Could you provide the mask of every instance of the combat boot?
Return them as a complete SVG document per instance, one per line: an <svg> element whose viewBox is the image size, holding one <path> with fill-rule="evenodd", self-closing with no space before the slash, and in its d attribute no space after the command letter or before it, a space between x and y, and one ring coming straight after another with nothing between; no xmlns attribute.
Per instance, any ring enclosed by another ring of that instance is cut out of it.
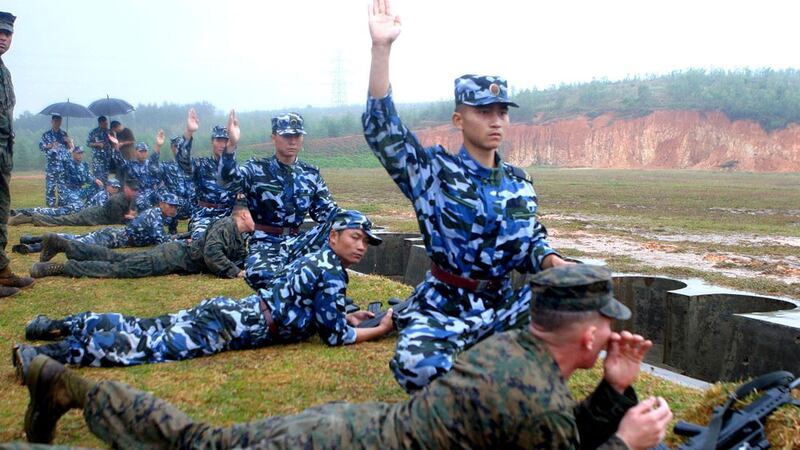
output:
<svg viewBox="0 0 800 450"><path fill-rule="evenodd" d="M15 225L28 224L34 222L31 216L20 214L9 217L8 221L8 225L15 226Z"/></svg>
<svg viewBox="0 0 800 450"><path fill-rule="evenodd" d="M30 277L22 277L18 276L12 272L9 266L6 266L0 273L0 286L3 286L22 289L30 286L34 283L34 279Z"/></svg>
<svg viewBox="0 0 800 450"><path fill-rule="evenodd" d="M42 248L42 243L34 243L32 244L16 244L12 246L12 252L24 255L41 252Z"/></svg>
<svg viewBox="0 0 800 450"><path fill-rule="evenodd" d="M40 258L40 262L46 262L50 260L59 253L67 251L69 242L68 240L54 233L45 233L42 240L42 248Z"/></svg>
<svg viewBox="0 0 800 450"><path fill-rule="evenodd" d="M20 289L12 287L0 286L0 298L13 296L19 293Z"/></svg>
<svg viewBox="0 0 800 450"><path fill-rule="evenodd" d="M25 234L20 237L20 243L23 244L38 244L42 242L44 237L40 236L35 236L27 234Z"/></svg>
<svg viewBox="0 0 800 450"><path fill-rule="evenodd" d="M68 331L66 324L63 320L51 320L45 315L39 315L26 325L25 334L25 338L28 340L57 340L64 337Z"/></svg>
<svg viewBox="0 0 800 450"><path fill-rule="evenodd" d="M55 343L38 346L34 346L27 344L17 344L12 347L12 363L15 369L16 376L20 384L25 384L28 374L31 361L38 355L44 355L54 359L60 362L65 362L69 356L70 348L68 341L61 341Z"/></svg>
<svg viewBox="0 0 800 450"><path fill-rule="evenodd" d="M26 436L29 442L50 444L53 440L58 419L69 410L74 408L81 409L85 406L87 394L93 386L91 382L81 377L58 362L45 356L37 356L31 363L26 382L30 394L30 398L25 417L25 428Z"/></svg>
<svg viewBox="0 0 800 450"><path fill-rule="evenodd" d="M55 276L60 275L64 273L64 265L59 263L45 262L40 262L33 264L30 270L31 276L35 278L40 278L50 276Z"/></svg>

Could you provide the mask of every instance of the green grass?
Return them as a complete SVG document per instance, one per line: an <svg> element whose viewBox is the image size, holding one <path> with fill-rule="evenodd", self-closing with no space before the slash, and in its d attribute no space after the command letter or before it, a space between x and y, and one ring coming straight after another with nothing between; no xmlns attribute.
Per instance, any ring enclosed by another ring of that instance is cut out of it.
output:
<svg viewBox="0 0 800 450"><path fill-rule="evenodd" d="M266 415L292 413L325 401L398 401L406 397L393 378L387 365L394 351L394 336L382 340L343 348L328 348L316 339L298 344L229 353L182 362L110 369L80 369L81 374L94 379L118 379L170 401L196 419L222 424L258 419ZM561 222L551 229L566 230L592 226L595 233L607 224L636 227L642 230L669 229L697 232L728 232L800 236L800 218L790 212L800 206L800 175L740 174L694 172L532 169L544 213L607 215L609 222L576 224ZM252 292L241 280L225 280L206 275L160 277L138 280L107 280L44 278L16 297L0 299L0 352L0 382L5 386L0 404L0 441L23 439L22 426L28 391L15 383L8 352L13 342L22 342L25 323L40 312L55 317L86 310L113 311L138 315L154 315L195 305L204 298L221 295L239 298ZM367 212L376 224L403 231L416 231L417 225L410 204L381 169L323 168L323 174L339 205ZM701 400L698 393L643 374L637 386L641 396L660 395L666 397L678 417L699 418L714 399ZM412 289L379 276L352 277L348 293L363 305L372 300L407 296ZM74 445L103 446L88 432L78 412L71 412L60 424L57 442ZM12 207L42 205L42 178L17 176L12 182ZM601 373L596 369L578 375L569 383L576 395L585 395L597 382ZM678 268L658 271L637 265L637 271L648 270L666 275L703 277L723 284L736 281ZM750 217L714 212L713 207L767 209L778 211L768 217ZM760 283L750 290L799 295L785 284L754 280ZM25 273L36 257L12 254L12 268ZM17 242L22 233L41 233L44 229L26 226L9 228L9 243ZM619 256L609 261L618 269L632 263ZM583 256L579 252L564 249L568 255ZM787 423L797 423L797 417L790 415ZM775 253L786 253L786 249L775 249Z"/></svg>

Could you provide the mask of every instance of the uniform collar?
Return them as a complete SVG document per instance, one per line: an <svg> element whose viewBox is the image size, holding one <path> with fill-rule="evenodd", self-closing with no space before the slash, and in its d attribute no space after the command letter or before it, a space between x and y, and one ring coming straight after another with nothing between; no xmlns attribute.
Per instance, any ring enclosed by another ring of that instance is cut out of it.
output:
<svg viewBox="0 0 800 450"><path fill-rule="evenodd" d="M489 183L498 184L502 178L504 173L502 167L503 163L502 159L498 153L495 153L495 168L488 168L482 165L473 158L462 143L462 146L459 152L459 156L468 173Z"/></svg>

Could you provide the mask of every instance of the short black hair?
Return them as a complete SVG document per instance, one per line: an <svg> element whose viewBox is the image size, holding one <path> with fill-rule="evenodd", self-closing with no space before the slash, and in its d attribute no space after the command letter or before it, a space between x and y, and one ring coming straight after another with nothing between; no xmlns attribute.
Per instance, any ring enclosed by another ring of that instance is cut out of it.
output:
<svg viewBox="0 0 800 450"><path fill-rule="evenodd" d="M102 115L97 118L98 124L102 122L107 121L108 119L106 116Z"/></svg>
<svg viewBox="0 0 800 450"><path fill-rule="evenodd" d="M115 120L110 122L110 127L112 128L118 125L121 125L121 122Z"/></svg>

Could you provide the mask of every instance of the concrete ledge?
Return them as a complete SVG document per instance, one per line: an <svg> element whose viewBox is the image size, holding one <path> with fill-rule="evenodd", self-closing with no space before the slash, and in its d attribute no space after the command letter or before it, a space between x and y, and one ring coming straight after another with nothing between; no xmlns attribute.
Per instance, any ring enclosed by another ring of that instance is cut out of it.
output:
<svg viewBox="0 0 800 450"><path fill-rule="evenodd" d="M700 280L684 280L637 274L614 274L614 295L632 310L631 320L617 324L618 329L624 328L648 337L655 344L647 359L648 363L692 377L707 381L734 381L776 370L786 370L800 375L800 302L792 299L781 299L707 285ZM413 286L422 281L431 265L419 234L407 233L380 233L385 243L370 250L364 260L352 268L360 272L384 275ZM513 273L512 278L513 283L517 288L525 283L528 275Z"/></svg>

